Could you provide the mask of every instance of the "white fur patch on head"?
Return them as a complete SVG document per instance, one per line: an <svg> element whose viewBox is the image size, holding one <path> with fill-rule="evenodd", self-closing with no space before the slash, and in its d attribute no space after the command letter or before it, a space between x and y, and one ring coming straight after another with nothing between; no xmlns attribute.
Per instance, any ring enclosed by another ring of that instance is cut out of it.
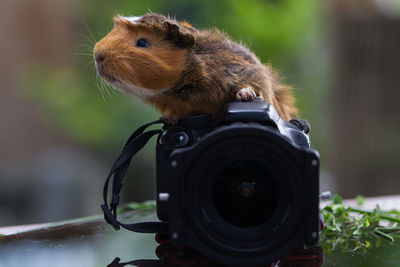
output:
<svg viewBox="0 0 400 267"><path fill-rule="evenodd" d="M141 16L132 16L128 17L121 17L124 19L132 23L133 24L137 24L137 21L141 19L143 17Z"/></svg>

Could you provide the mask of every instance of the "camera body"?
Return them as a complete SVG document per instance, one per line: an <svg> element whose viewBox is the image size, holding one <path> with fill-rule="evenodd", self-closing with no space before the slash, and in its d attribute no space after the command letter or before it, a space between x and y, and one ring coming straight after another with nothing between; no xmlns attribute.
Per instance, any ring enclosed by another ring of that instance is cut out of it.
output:
<svg viewBox="0 0 400 267"><path fill-rule="evenodd" d="M182 119L178 124L165 126L157 141L156 152L157 200L157 214L160 220L169 222L169 232L172 244L178 247L190 246L209 258L228 265L257 266L271 262L304 244L311 245L318 243L319 232L319 153L311 148L309 136L295 125L280 118L272 105L260 100L248 102L230 102L215 120L206 115L195 116Z"/></svg>

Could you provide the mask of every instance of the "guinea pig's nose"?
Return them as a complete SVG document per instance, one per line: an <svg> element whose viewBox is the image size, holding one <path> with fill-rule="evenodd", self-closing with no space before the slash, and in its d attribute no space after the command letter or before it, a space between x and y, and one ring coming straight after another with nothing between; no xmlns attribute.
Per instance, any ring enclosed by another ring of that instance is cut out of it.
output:
<svg viewBox="0 0 400 267"><path fill-rule="evenodd" d="M95 55L95 59L96 63L100 64L100 63L104 62L105 58L106 60L106 56L105 54L100 52L101 53L96 53Z"/></svg>

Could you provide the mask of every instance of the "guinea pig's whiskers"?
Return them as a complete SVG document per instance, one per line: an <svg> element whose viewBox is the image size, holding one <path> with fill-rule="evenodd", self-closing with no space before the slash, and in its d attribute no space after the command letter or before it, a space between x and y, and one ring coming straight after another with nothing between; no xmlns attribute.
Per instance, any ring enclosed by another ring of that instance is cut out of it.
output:
<svg viewBox="0 0 400 267"><path fill-rule="evenodd" d="M96 86L98 89L101 95L104 102L108 104L108 102L105 96L104 89L104 87L102 78L97 75L93 76L95 77L95 82Z"/></svg>
<svg viewBox="0 0 400 267"><path fill-rule="evenodd" d="M89 56L93 58L93 46L86 44L76 44L76 50L75 55L82 56Z"/></svg>
<svg viewBox="0 0 400 267"><path fill-rule="evenodd" d="M83 19L82 22L89 35L87 36L83 34L78 32L74 32L73 35L74 34L82 38L83 38L86 43L75 45L79 48L78 50L75 54L79 56L85 56L90 57L90 59L86 65L87 66L92 65L95 70L96 68L93 58L93 50L96 43L96 39L93 34L88 25ZM112 99L113 97L110 92L110 87L102 78L97 75L95 75L95 82L96 86L100 92L101 95L104 102L108 104L108 99Z"/></svg>
<svg viewBox="0 0 400 267"><path fill-rule="evenodd" d="M96 43L96 39L93 34L88 25L83 19L82 22L82 23L90 35L90 39L89 37L78 32L73 32L73 34L74 34L87 40L90 44L89 48L90 47L92 50Z"/></svg>
<svg viewBox="0 0 400 267"><path fill-rule="evenodd" d="M100 92L102 96L103 100L104 100L103 90L101 86L101 80L99 79L101 79L97 74L95 77L95 82L96 86Z"/></svg>
<svg viewBox="0 0 400 267"><path fill-rule="evenodd" d="M102 98L105 103L109 104L109 103L106 96L105 91L105 85L103 80L98 76L96 76L96 84L101 94Z"/></svg>
<svg viewBox="0 0 400 267"><path fill-rule="evenodd" d="M76 52L75 55L82 56L88 56L93 57L93 54L89 53L81 52Z"/></svg>
<svg viewBox="0 0 400 267"><path fill-rule="evenodd" d="M90 44L76 44L76 51L74 54L77 56L89 57L90 58L89 62L93 62L93 50L94 44L90 39L86 38L86 40L90 42ZM85 37L84 35L78 34L79 35L83 37Z"/></svg>
<svg viewBox="0 0 400 267"><path fill-rule="evenodd" d="M92 45L84 44L76 44L76 46L80 48L84 48L84 52L87 52L92 54L93 50L93 46Z"/></svg>
<svg viewBox="0 0 400 267"><path fill-rule="evenodd" d="M108 89L108 85L103 79L99 80L101 81L101 85L103 94L103 96L106 102L107 102L107 97L108 99L112 99L112 98Z"/></svg>
<svg viewBox="0 0 400 267"><path fill-rule="evenodd" d="M112 89L111 85L108 85L110 84L104 82L104 80L102 80L102 84L103 84L104 91L107 97L108 96L111 101L114 97L115 96L111 93L114 92L116 91Z"/></svg>
<svg viewBox="0 0 400 267"><path fill-rule="evenodd" d="M94 47L95 45L95 41L84 35L80 33L74 32L73 33L73 34L78 36L81 37L87 41Z"/></svg>
<svg viewBox="0 0 400 267"><path fill-rule="evenodd" d="M103 80L103 79L98 76L97 77L100 83L100 90L102 94L104 100L107 102L107 97L112 100L114 97L113 92L114 94L115 90L113 90L112 85L111 85Z"/></svg>
<svg viewBox="0 0 400 267"><path fill-rule="evenodd" d="M90 35L92 40L93 48L95 44L96 43L96 39L93 34L88 25L83 19L82 21Z"/></svg>
<svg viewBox="0 0 400 267"><path fill-rule="evenodd" d="M106 90L106 86L104 80L100 80L100 81L102 96L105 102L108 103L107 97L108 95L106 92L107 88Z"/></svg>
<svg viewBox="0 0 400 267"><path fill-rule="evenodd" d="M89 67L87 66L92 65L94 68L95 70L95 64L93 60L88 61L85 65L85 67Z"/></svg>
<svg viewBox="0 0 400 267"><path fill-rule="evenodd" d="M90 48L88 49L93 49L93 46L90 44L91 45L87 44L77 44L77 46L80 46Z"/></svg>
<svg viewBox="0 0 400 267"><path fill-rule="evenodd" d="M87 62L89 62L93 63L93 49L95 45L95 41L79 33L74 33L74 34L83 38L84 38L87 43L81 44L76 44L76 50L75 55L78 56L88 57L91 59Z"/></svg>

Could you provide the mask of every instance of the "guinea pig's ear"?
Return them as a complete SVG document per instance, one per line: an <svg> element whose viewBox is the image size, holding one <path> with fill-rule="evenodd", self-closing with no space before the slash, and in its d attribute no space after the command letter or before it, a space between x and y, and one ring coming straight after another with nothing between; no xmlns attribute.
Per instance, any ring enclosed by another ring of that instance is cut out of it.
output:
<svg viewBox="0 0 400 267"><path fill-rule="evenodd" d="M195 37L191 30L183 26L171 21L164 21L163 23L164 31L165 29L167 35L167 39L168 39L176 44L181 47L191 47L194 45L195 41Z"/></svg>

